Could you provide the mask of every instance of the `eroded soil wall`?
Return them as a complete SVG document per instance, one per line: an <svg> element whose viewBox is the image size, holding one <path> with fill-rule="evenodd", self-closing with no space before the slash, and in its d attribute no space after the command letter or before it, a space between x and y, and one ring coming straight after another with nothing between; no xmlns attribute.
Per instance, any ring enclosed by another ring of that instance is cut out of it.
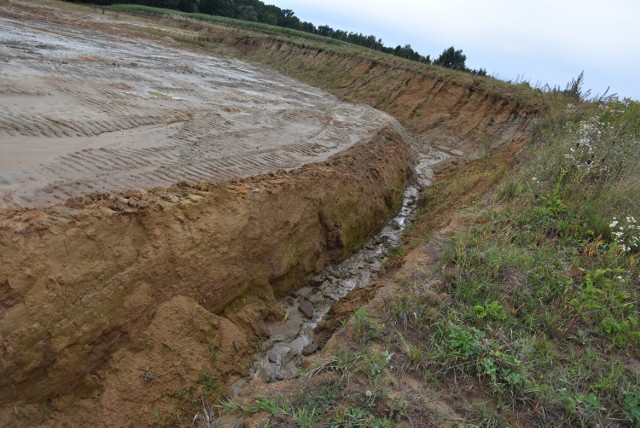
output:
<svg viewBox="0 0 640 428"><path fill-rule="evenodd" d="M181 22L180 27L198 30L197 38L187 36L175 38L189 44L196 44L206 49L224 46L291 76L326 90L348 101L367 104L388 113L429 144L440 144L459 150L474 158L483 156L490 150L520 139L527 139L531 120L540 114L541 102L538 94L526 86L518 86L469 74L416 63L375 52L340 45L330 48L318 46L312 42L293 38L285 39L275 35L248 34L217 26ZM167 18L164 22L176 24L173 20Z"/></svg>
<svg viewBox="0 0 640 428"><path fill-rule="evenodd" d="M290 173L282 172L233 184L180 187L144 194L85 197L75 208L59 207L46 211L22 211L5 217L0 227L0 250L3 262L0 266L0 329L2 333L0 401L39 400L72 391L83 377L99 370L114 350L126 345L149 323L159 304L178 295L189 297L214 314L248 291L263 288L280 294L303 282L306 276L323 268L327 262L344 258L398 209L409 170L410 154L404 137L394 128L385 128L371 142L358 145L324 163L309 165Z"/></svg>
<svg viewBox="0 0 640 428"><path fill-rule="evenodd" d="M229 376L246 374L262 318L284 316L268 305L272 298L303 284L306 277L354 251L372 231L379 229L398 208L413 156L406 136L400 128L386 127L369 142L360 143L322 163L225 184L183 185L144 193L95 194L70 200L66 205L43 210L5 211L0 220L0 399L0 423L18 420L25 424L77 423L122 426L136 420L143 424L153 424L152 412L168 408L196 390L224 382ZM420 138L414 149L433 142L457 150L466 157L479 157L485 150L526 140L531 119L537 115L537 101L467 75L446 72L376 55L369 57L341 46L331 50L301 41L173 20L156 20L155 25L168 25L198 33L197 37L176 35L177 43L210 51L230 51L271 67L351 101L369 104L391 114ZM102 21L78 20L78 24L113 32L118 23ZM197 400L188 406L189 412L200 405ZM47 19L59 19L52 12Z"/></svg>

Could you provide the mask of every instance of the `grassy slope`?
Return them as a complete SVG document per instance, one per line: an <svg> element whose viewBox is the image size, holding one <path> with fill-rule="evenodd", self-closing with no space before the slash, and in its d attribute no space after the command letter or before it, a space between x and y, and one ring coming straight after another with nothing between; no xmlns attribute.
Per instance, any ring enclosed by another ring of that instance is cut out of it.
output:
<svg viewBox="0 0 640 428"><path fill-rule="evenodd" d="M469 232L456 234L443 249L434 265L402 277L393 284L393 299L375 303L357 310L322 367L312 372L303 392L289 400L261 398L253 404L225 403L224 411L269 413L272 426L397 426L444 425L505 426L638 426L640 422L640 311L638 307L640 222L640 181L636 173L639 162L640 124L638 103L612 100L606 103L580 102L557 94L547 96L548 114L536 124L534 140L516 174L509 174L508 156L499 154L473 163L436 183L422 193L425 210L410 234L409 248L427 247L441 221L463 211L475 219ZM403 386L417 381L418 391Z"/></svg>
<svg viewBox="0 0 640 428"><path fill-rule="evenodd" d="M479 224L465 234L457 236L444 252L442 263L444 280L442 290L453 297L439 308L443 315L432 322L419 344L427 378L449 382L454 378L478 381L485 396L497 404L497 410L509 408L516 420L541 425L591 425L640 424L640 394L637 358L640 347L638 254L640 239L638 196L640 192L640 181L637 177L639 134L638 103L612 101L608 103L569 102L559 97L548 97L549 113L537 126L528 159L517 176L505 182L499 189L495 206L479 213ZM499 425L501 418L492 421Z"/></svg>

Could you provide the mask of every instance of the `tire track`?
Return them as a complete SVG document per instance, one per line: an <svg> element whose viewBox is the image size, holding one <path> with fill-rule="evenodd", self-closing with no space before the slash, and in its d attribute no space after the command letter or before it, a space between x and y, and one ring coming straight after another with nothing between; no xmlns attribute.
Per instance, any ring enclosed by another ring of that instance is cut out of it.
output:
<svg viewBox="0 0 640 428"><path fill-rule="evenodd" d="M389 117L368 107L343 103L329 95L290 79L235 60L222 60L175 50L145 42L118 41L111 38L97 38L77 30L67 35L61 27L49 32L25 27L16 21L0 19L0 56L8 61L2 71L0 86L0 184L0 207L64 203L67 198L95 191L106 192L130 188L145 189L171 185L177 182L220 181L297 167L309 162L321 161L361 140L365 140L382 127L394 123ZM55 50L40 48L38 44L56 46ZM16 40L20 43L2 43L6 40ZM19 159L11 163L2 159Z"/></svg>

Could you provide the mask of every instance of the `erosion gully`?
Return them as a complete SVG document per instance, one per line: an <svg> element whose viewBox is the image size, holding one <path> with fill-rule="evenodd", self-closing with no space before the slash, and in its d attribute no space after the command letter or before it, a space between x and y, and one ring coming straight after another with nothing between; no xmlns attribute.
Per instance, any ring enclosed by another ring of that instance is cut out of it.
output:
<svg viewBox="0 0 640 428"><path fill-rule="evenodd" d="M418 164L415 168L417 179L405 188L403 202L399 212L384 228L367 240L360 250L339 264L330 265L311 279L310 284L283 298L280 302L287 314L284 320L267 326L268 336L252 367L247 380L259 379L267 383L294 378L300 374L299 368L302 357L313 354L319 347L314 340L314 331L318 325L327 315L332 305L356 288L365 287L372 281L376 279L383 263L387 260L392 249L400 244L403 230L412 222L416 208L420 189L431 184L433 176L432 166L451 156L445 151L433 149L420 155Z"/></svg>

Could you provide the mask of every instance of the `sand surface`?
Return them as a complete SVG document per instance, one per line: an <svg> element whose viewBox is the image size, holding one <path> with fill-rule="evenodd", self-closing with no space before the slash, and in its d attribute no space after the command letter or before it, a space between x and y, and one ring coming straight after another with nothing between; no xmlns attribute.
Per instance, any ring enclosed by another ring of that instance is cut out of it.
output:
<svg viewBox="0 0 640 428"><path fill-rule="evenodd" d="M394 121L390 117L368 106L345 103L328 94L289 78L235 59L219 58L176 50L146 41L126 40L115 35L59 27L50 23L24 23L14 19L0 18L0 208L42 206L65 202L68 198L91 192L105 192L127 189L147 190L180 182L219 181L297 167L310 162L320 161L373 135L377 130Z"/></svg>

